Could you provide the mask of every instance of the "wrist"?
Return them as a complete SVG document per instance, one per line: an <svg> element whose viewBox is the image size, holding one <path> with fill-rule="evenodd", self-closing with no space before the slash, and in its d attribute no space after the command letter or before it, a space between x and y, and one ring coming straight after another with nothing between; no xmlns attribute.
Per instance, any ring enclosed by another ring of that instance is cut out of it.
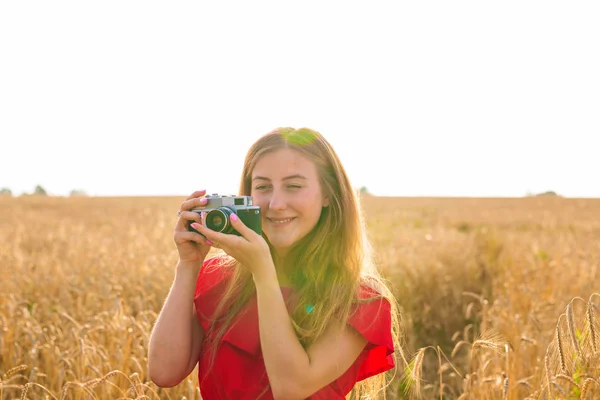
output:
<svg viewBox="0 0 600 400"><path fill-rule="evenodd" d="M178 291L182 291L184 297L189 298L189 296L194 296L195 290L202 265L192 264L188 265L184 263L178 263L175 270L175 274L173 279L172 290Z"/></svg>
<svg viewBox="0 0 600 400"><path fill-rule="evenodd" d="M203 264L203 261L199 262L191 262L179 260L177 264L175 269L176 275L181 275L193 274L197 276Z"/></svg>
<svg viewBox="0 0 600 400"><path fill-rule="evenodd" d="M271 268L264 268L260 273L256 272L252 274L253 280L257 289L260 287L275 287L279 288L279 283L276 272L274 266Z"/></svg>

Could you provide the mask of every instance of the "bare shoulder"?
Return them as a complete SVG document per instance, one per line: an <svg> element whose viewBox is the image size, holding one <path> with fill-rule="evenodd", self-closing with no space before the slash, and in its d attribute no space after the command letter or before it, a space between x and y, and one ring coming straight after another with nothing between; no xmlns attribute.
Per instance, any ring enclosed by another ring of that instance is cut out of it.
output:
<svg viewBox="0 0 600 400"><path fill-rule="evenodd" d="M361 279L359 283L357 296L359 300L367 301L379 298L388 298L392 295L390 289L386 286L384 281L370 276L361 277Z"/></svg>

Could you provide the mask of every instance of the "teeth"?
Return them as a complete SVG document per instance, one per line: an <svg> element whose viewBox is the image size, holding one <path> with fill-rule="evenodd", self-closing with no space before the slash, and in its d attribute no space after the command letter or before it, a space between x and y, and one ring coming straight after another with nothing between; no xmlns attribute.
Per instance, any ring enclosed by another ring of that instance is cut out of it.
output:
<svg viewBox="0 0 600 400"><path fill-rule="evenodd" d="M270 218L271 222L278 224L282 224L290 221L294 218L287 218L289 219L281 220L277 220L271 219Z"/></svg>

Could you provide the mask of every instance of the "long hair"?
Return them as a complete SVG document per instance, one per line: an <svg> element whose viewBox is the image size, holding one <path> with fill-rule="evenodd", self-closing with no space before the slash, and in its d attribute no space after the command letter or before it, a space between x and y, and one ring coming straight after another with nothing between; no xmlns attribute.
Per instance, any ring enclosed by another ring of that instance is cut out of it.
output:
<svg viewBox="0 0 600 400"><path fill-rule="evenodd" d="M316 164L323 195L329 200L328 206L323 208L318 222L310 232L291 247L278 267L284 269L294 287L293 302L294 306L291 317L299 341L306 348L316 341L324 332L329 323L346 323L354 306L359 302L358 293L361 285L367 285L372 288L382 297L388 300L392 308L392 334L396 350L401 354L399 337L401 333L396 302L388 286L373 264L371 247L367 237L358 194L352 187L347 175L335 151L320 133L307 128L297 129L285 127L277 129L261 137L250 147L244 163L239 190L239 195L250 195L253 170L258 160L265 154L284 148L296 150ZM231 268L231 280L215 313L223 323L213 337L210 346L215 354L218 343L238 313L256 291L249 272L234 260L223 261L222 268ZM386 374L380 374L372 378L358 383L353 392L357 398L372 398L387 385Z"/></svg>

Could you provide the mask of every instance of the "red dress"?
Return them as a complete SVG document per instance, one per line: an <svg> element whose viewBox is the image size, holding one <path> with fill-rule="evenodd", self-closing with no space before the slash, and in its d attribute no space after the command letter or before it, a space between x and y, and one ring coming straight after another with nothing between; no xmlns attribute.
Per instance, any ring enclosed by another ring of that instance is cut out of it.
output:
<svg viewBox="0 0 600 400"><path fill-rule="evenodd" d="M264 390L268 385L268 379L262 355L260 343L256 294L248 302L233 324L224 335L209 373L205 377L210 361L210 352L202 348L199 359L198 374L201 394L204 400L246 400L256 400L261 393L260 400L273 400L271 389ZM352 366L336 380L312 395L308 399L325 399L329 400L342 399L351 391L356 382L386 371L394 367L394 349L391 334L391 315L389 302L384 299L375 299L371 302L359 304L347 322L369 341ZM194 301L198 317L206 333L211 323L210 318L218 304L227 282L228 274L225 268L208 268L217 259L213 258L206 261L200 271L197 282ZM371 289L362 288L360 298L370 298L376 294ZM293 288L281 287L284 299L288 299Z"/></svg>

